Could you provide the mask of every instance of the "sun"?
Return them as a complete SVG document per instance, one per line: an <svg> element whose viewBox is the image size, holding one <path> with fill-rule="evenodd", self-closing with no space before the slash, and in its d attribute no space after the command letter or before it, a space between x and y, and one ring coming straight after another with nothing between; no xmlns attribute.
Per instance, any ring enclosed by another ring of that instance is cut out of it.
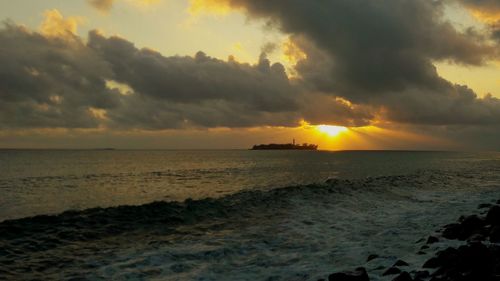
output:
<svg viewBox="0 0 500 281"><path fill-rule="evenodd" d="M340 134L340 133L348 131L348 128L342 126L324 125L317 125L316 128L318 131L326 134L329 136L334 137Z"/></svg>

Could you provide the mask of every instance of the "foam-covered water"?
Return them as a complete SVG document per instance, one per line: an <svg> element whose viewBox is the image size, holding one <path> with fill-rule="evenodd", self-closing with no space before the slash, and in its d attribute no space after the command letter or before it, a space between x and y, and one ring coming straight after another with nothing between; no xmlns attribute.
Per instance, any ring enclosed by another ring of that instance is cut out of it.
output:
<svg viewBox="0 0 500 281"><path fill-rule="evenodd" d="M380 273L400 257L417 268L427 256L416 254L422 244L415 241L425 238L443 225L455 221L461 214L476 213L478 204L490 202L500 198L500 153L392 152L345 152L341 153L313 152L189 151L106 151L100 152L58 151L0 152L2 166L8 163L9 167L1 172L2 208L2 218L14 218L0 223L0 275L10 279L112 279L203 280L315 280L335 271L366 265L373 280L378 280ZM48 214L75 208L80 209L56 215L19 218L25 216ZM377 254L382 257L365 263L368 254ZM130 203L137 206L117 206ZM445 247L440 242L433 247Z"/></svg>

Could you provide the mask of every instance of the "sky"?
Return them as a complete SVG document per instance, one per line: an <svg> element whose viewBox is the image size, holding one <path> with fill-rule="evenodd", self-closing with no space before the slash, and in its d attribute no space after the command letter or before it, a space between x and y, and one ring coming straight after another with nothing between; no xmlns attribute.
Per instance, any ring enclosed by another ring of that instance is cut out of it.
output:
<svg viewBox="0 0 500 281"><path fill-rule="evenodd" d="M327 150L363 149L445 150L500 150L500 2L496 0L129 0L17 0L0 0L0 113L0 148L81 148L196 149L247 148L260 143L288 143L294 138L300 143L314 143Z"/></svg>

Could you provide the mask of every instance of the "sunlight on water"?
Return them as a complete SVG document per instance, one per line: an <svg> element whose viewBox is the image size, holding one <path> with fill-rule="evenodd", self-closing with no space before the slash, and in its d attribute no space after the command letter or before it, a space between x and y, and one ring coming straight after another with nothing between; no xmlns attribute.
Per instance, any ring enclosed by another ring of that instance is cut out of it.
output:
<svg viewBox="0 0 500 281"><path fill-rule="evenodd" d="M0 275L7 274L8 280L67 280L71 279L102 280L318 280L332 272L365 266L372 281L387 281L392 279L378 276L399 258L418 266L431 255L416 254L422 244L414 242L426 237L441 226L457 219L460 215L474 212L478 204L496 202L500 185L500 153L484 153L365 151L342 152L300 151L118 151L0 151L0 220L8 218L15 220L0 222ZM70 209L74 210L60 215L14 219L39 214L52 214ZM381 257L365 263L367 256L375 253ZM115 208L86 209L97 206L120 206ZM435 245L444 248L450 246L443 241Z"/></svg>

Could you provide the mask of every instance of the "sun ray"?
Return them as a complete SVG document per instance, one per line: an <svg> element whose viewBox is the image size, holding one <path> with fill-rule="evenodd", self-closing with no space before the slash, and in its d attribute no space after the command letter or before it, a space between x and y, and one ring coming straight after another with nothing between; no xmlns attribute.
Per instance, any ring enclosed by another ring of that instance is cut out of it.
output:
<svg viewBox="0 0 500 281"><path fill-rule="evenodd" d="M331 137L335 137L344 132L348 131L348 128L346 127L341 126L325 125L317 125L316 128L319 132L326 134Z"/></svg>

